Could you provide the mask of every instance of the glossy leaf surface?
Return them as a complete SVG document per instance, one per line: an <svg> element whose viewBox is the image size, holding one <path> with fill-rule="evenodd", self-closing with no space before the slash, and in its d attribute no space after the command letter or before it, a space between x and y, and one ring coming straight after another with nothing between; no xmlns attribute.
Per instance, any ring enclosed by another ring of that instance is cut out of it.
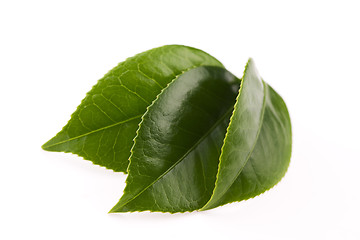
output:
<svg viewBox="0 0 360 240"><path fill-rule="evenodd" d="M243 78L242 84L233 115L225 138L220 160L216 185L211 200L201 209L205 210L234 201L239 201L253 197L269 189L273 186L282 178L286 171L289 164L291 152L291 127L289 115L285 104L280 96L262 80L251 58L246 67Z"/></svg>
<svg viewBox="0 0 360 240"><path fill-rule="evenodd" d="M123 196L111 212L144 211L144 210L174 212L192 211L198 209L205 210L236 201L240 201L260 194L272 187L282 178L289 164L291 149L291 129L288 112L283 101L260 77L252 60L249 60L243 76L240 90L235 105L235 95L230 94L234 89L234 80L219 79L219 72L227 71L214 68L199 68L189 71L168 87L158 98L145 114L138 133L133 150L126 187ZM225 104L219 98L205 98L201 95L210 92L212 96L222 94L221 99L230 95L232 100ZM212 121L205 112L199 110L209 109L208 104L213 107L208 111L213 113L215 117ZM222 91L219 82L225 81L229 83L227 92ZM205 126L201 136L193 135ZM220 108L216 108L217 103L222 103ZM211 85L215 89L208 89ZM230 113L232 118L229 124ZM214 85L206 84L210 82Z"/></svg>
<svg viewBox="0 0 360 240"><path fill-rule="evenodd" d="M285 104L280 96L268 85L264 82L265 100L264 114L262 124L257 141L249 159L242 170L238 173L238 177L231 183L229 188L219 197L217 202L212 202L201 210L205 210L236 201L240 201L254 197L273 187L277 183L278 183L285 174L289 165L291 153L291 126L288 112Z"/></svg>
<svg viewBox="0 0 360 240"><path fill-rule="evenodd" d="M131 58L120 64L101 79L87 95L62 131L42 147L46 150L70 152L75 153L98 164L117 171L128 172L124 194L110 212L144 211L179 212L210 209L229 203L243 200L259 195L274 186L284 176L290 161L292 140L290 118L284 101L269 85L262 80L251 58L246 66L241 81L230 73L214 58L199 50L183 46L170 45L148 51Z"/></svg>
<svg viewBox="0 0 360 240"><path fill-rule="evenodd" d="M184 72L201 65L222 66L216 59L200 50L184 46L172 45L150 50L128 59L107 73L88 93L71 117L67 125L53 138L42 146L44 150L68 152L74 153L97 164L116 171L126 172L131 149L141 117L152 102L164 87Z"/></svg>
<svg viewBox="0 0 360 240"><path fill-rule="evenodd" d="M157 99L144 116L137 135L130 160L129 173L124 194L120 201L112 210L114 212L146 210L176 212L196 210L203 206L210 197L214 187L221 148L234 104L239 83L233 75L221 68L200 67L189 71L181 76L160 94Z"/></svg>

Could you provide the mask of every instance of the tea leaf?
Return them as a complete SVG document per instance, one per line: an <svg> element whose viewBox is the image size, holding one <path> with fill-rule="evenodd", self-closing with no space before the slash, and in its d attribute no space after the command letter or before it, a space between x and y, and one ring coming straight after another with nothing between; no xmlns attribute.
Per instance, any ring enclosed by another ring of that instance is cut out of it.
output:
<svg viewBox="0 0 360 240"><path fill-rule="evenodd" d="M150 50L128 59L107 73L87 94L67 124L57 135L42 146L43 149L48 151L69 152L76 154L94 163L116 171L126 172L131 149L138 125L147 108L166 85L188 70L202 65L223 66L216 59L199 50L185 46L171 45Z"/></svg>

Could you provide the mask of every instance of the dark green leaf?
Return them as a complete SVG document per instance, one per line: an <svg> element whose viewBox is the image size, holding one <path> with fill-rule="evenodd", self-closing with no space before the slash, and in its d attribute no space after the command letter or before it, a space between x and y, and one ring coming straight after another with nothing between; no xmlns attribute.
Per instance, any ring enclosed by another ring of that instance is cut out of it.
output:
<svg viewBox="0 0 360 240"><path fill-rule="evenodd" d="M284 101L269 85L262 80L252 60L248 62L241 81L229 72L214 58L199 50L183 46L172 45L150 50L125 61L109 72L87 95L62 131L42 147L47 150L70 152L75 153L98 164L117 171L129 171L123 196L110 212L144 211L179 212L211 209L221 205L250 198L260 194L271 188L284 176L290 161L292 139L290 118Z"/></svg>
<svg viewBox="0 0 360 240"><path fill-rule="evenodd" d="M291 127L289 115L285 104L282 99L272 88L262 81L258 73L252 60L250 59L245 70L242 85L231 121L225 138L220 160L216 185L211 200L201 209L204 210L235 201L240 201L260 194L274 186L281 179L285 173L289 164L291 152Z"/></svg>
<svg viewBox="0 0 360 240"><path fill-rule="evenodd" d="M291 148L291 130L288 112L283 101L260 77L252 60L249 60L245 70L238 96L235 104L235 77L225 70L213 67L202 67L194 69L181 76L160 94L157 99L144 116L137 135L130 160L129 173L123 197L110 212L145 211L143 210L174 212L192 211L197 209L206 210L231 202L244 200L262 193L273 186L282 178L289 164Z"/></svg>
<svg viewBox="0 0 360 240"><path fill-rule="evenodd" d="M158 98L148 110L144 116L137 135L130 160L129 173L124 194L119 203L113 208L111 212L138 211L145 210L175 212L189 211L201 208L210 198L215 182L220 152L235 100L239 83L234 76L224 69L212 67L199 67L182 75L161 93Z"/></svg>

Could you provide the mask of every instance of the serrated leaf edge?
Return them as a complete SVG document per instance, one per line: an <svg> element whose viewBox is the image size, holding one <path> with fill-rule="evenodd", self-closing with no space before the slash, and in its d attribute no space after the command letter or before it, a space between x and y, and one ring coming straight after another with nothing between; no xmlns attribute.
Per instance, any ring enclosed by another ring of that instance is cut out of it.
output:
<svg viewBox="0 0 360 240"><path fill-rule="evenodd" d="M147 108L145 112L141 117L141 120L138 127L135 138L133 139L133 143L132 147L130 151L129 164L127 168L127 173L130 174L130 170L129 169L131 162L131 161L133 154L133 149L136 143L136 139L138 135L139 131L140 128L144 120L144 116L148 113L150 106L151 108L154 104L162 94L174 81L187 72L191 70L196 68L206 66L210 66L205 64L206 65L199 65L188 68L184 70L179 74L174 77L167 85L167 86L162 89L161 91ZM111 213L116 213L116 210L113 209L118 208L124 206L128 203L134 199L147 189L146 187L145 189L144 189L134 197L120 206L118 207L117 208L117 204L108 212ZM126 185L128 184L128 177L125 181ZM225 69L223 66L221 67ZM125 194L125 190L123 193ZM133 211L129 211L127 212L131 212Z"/></svg>
<svg viewBox="0 0 360 240"><path fill-rule="evenodd" d="M213 190L213 193L208 201L200 210L201 211L207 210L207 207L213 198L217 185L219 177L222 158L224 148L228 135L229 129L233 121L234 114L237 108L236 108L239 103L239 99L241 95L243 87L243 81L240 87L239 92L235 103L234 108L229 124L227 128L226 133L221 150L221 153L219 159L217 176L216 177L215 186ZM238 173L234 179L232 184L224 191L226 193L228 190L233 184L240 174L250 158L255 147L262 128L263 121L264 117L266 98L267 95L266 84L264 81L262 81L264 94L262 104L261 114L260 117L260 121L256 135L256 137L253 145L246 159L245 163ZM250 57L245 67L244 72L242 79L242 81L244 80L247 69L249 66L250 62L254 62L253 61L252 57L251 59ZM214 207L210 207L209 209L213 208Z"/></svg>
<svg viewBox="0 0 360 240"><path fill-rule="evenodd" d="M138 57L148 52L152 52L162 48L175 46L188 48L189 49L202 52L203 53L211 58L220 65L224 68L223 64L217 59L206 52L200 49L184 45L176 44L171 44L169 45L165 45L158 47L146 50L135 55L127 58L123 61L118 63L115 67L111 69L100 79L99 79L85 95L85 96L75 110L70 116L70 118L67 122L62 128L55 136L51 138L41 146L42 149L48 151L52 151L47 149L45 145L50 141L58 136L61 132L65 131L69 123L74 116L75 118L75 114L80 108L80 107L84 102L86 98L90 96L90 92L94 90L94 88L99 84L97 83L107 76L116 68L130 60ZM128 171L115 170L104 165L99 163L96 163L91 159L73 152L69 151L53 151L56 152L71 153L84 159L84 160L91 161L93 165L97 165L103 167L114 172L121 172L128 175ZM207 64L202 65L200 64L184 70L173 78L167 85L165 88L163 88L159 94L160 95L162 91L168 87L170 83L180 76L184 73L194 68L202 66L212 66ZM148 110L148 109L158 97L148 106L144 114L140 115L143 116ZM91 131L94 132L100 130L98 129ZM82 134L82 136L89 134L87 132L86 134ZM143 120L142 118L139 126ZM135 119L134 116L131 120ZM135 133L137 134L138 129ZM81 137L80 135L76 138ZM65 142L64 140L60 142ZM130 165L129 163L127 169ZM135 136L134 140L137 137ZM132 152L129 158L130 159ZM115 125L119 123L113 124ZM141 116L135 116L140 117Z"/></svg>

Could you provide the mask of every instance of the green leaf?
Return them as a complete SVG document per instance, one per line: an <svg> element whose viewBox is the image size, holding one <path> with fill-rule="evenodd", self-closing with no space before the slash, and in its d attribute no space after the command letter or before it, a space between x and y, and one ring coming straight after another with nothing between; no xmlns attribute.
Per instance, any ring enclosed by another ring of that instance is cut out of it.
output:
<svg viewBox="0 0 360 240"><path fill-rule="evenodd" d="M110 212L156 211L172 213L199 210L207 210L229 203L243 200L259 195L274 186L284 176L290 161L292 141L290 117L285 104L281 97L266 83L262 80L251 58L247 64L241 81L229 72L215 59L202 51L188 47L172 45L154 49L140 54L121 63L102 78L87 95L72 116L68 124L52 139L43 146L45 150L70 152L75 153L98 164L117 171L128 172L124 194Z"/></svg>
<svg viewBox="0 0 360 240"><path fill-rule="evenodd" d="M210 198L215 182L220 151L235 101L239 83L234 76L224 69L212 67L199 67L182 75L165 89L145 114L137 135L130 160L129 173L124 194L119 203L110 211L118 212L150 210L155 211L177 212L190 211L201 208Z"/></svg>
<svg viewBox="0 0 360 240"><path fill-rule="evenodd" d="M289 164L291 148L291 131L289 117L286 107L282 100L260 77L251 59L246 67L230 124L229 120L235 101L235 77L225 70L212 67L196 68L183 75L162 92L144 116L137 135L130 160L129 172L124 193L118 204L109 212L145 211L182 212L200 209L207 210L230 202L239 201L258 195L275 185L283 176Z"/></svg>
<svg viewBox="0 0 360 240"><path fill-rule="evenodd" d="M50 151L69 152L76 154L94 163L116 171L126 172L131 149L138 125L147 108L160 92L164 88L172 81L185 72L193 68L204 65L209 65L222 67L222 64L212 57L200 50L184 46L174 45L169 45L144 52L126 60L110 71L89 91L67 124L57 135L42 146L44 150Z"/></svg>
<svg viewBox="0 0 360 240"><path fill-rule="evenodd" d="M209 209L232 202L244 200L253 197L262 193L274 186L284 175L289 165L291 152L291 127L289 115L285 104L280 96L268 85L262 81L252 60L250 59L246 67L240 91L224 142L220 158L220 162L216 184L211 200L201 210Z"/></svg>

